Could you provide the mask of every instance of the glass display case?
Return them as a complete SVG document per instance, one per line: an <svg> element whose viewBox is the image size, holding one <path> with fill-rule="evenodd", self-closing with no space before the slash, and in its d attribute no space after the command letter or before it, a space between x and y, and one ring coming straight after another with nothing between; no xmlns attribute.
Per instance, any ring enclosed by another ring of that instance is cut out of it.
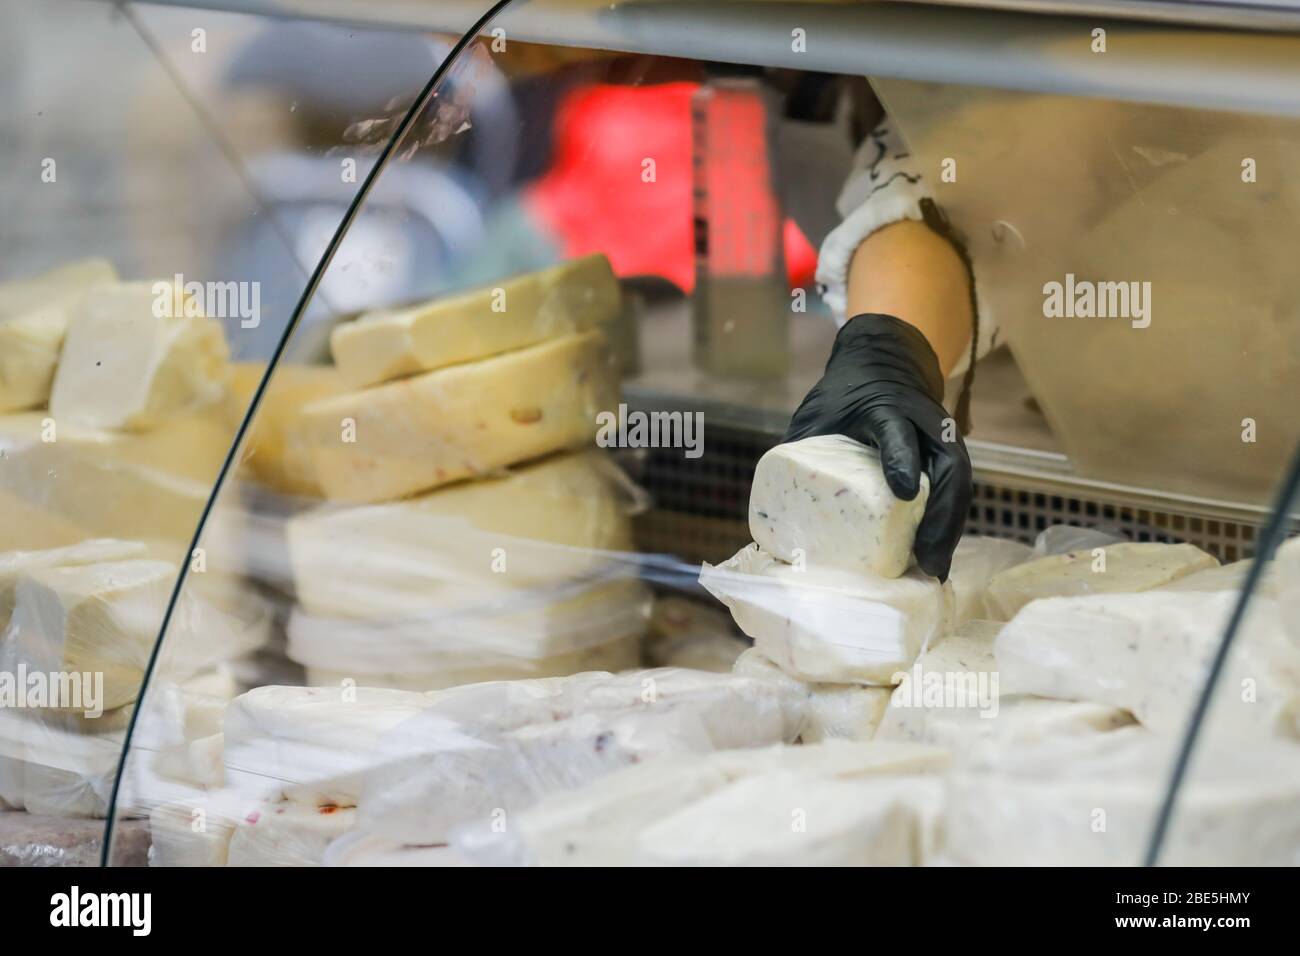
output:
<svg viewBox="0 0 1300 956"><path fill-rule="evenodd" d="M4 226L0 233L0 749L0 863L48 865L968 865L1297 864L1300 856L1300 478L1300 326L1288 261L1300 197L1285 172L1300 143L1300 20L1281 7L1192 4L1182 27L1168 4L1050 5L516 0L510 3L132 3L0 1ZM969 515L946 583L906 565L922 508L893 498L869 449L810 471L773 448L828 361L866 237L908 219L938 207L973 281L971 351L948 378L944 407L961 411L974 475ZM760 458L812 502L758 523ZM883 535L903 563L884 572L849 555L879 515L911 527ZM860 498L849 521L826 500Z"/></svg>

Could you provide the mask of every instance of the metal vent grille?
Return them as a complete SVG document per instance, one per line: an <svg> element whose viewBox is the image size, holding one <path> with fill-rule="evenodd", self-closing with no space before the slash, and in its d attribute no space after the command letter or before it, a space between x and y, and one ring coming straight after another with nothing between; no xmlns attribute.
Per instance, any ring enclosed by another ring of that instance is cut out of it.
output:
<svg viewBox="0 0 1300 956"><path fill-rule="evenodd" d="M649 449L638 463L639 479L654 499L654 509L639 517L635 528L641 551L672 554L691 562L724 560L751 540L747 524L747 504L754 468L760 456L778 440L767 432L710 425L704 456L694 460L686 459L680 449ZM1136 541L1185 542L1196 545L1226 563L1252 556L1258 525L1180 511L1143 508L1087 494L1063 494L1029 487L1023 479L991 480L984 475L976 484L966 533L1013 538L1032 544L1038 533L1050 525L1064 524L1108 530Z"/></svg>

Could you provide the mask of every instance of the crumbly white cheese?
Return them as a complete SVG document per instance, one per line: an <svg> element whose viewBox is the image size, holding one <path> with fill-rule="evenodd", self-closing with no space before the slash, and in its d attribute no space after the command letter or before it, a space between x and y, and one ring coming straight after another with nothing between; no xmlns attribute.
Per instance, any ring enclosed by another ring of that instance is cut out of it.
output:
<svg viewBox="0 0 1300 956"><path fill-rule="evenodd" d="M995 575L988 585L989 611L996 620L1010 620L1024 606L1039 598L1093 594L1140 592L1161 586L1183 576L1217 566L1216 558L1190 544L1165 544L1150 542L1126 542L1096 549L1075 551L1046 557L1010 568Z"/></svg>
<svg viewBox="0 0 1300 956"><path fill-rule="evenodd" d="M620 289L606 257L599 254L579 258L539 271L506 280L497 285L443 297L411 307L367 313L357 321L336 326L331 335L331 350L341 374L355 387L370 385L413 374L479 359L583 331L614 319L620 311Z"/></svg>
<svg viewBox="0 0 1300 956"><path fill-rule="evenodd" d="M299 445L310 457L314 475L329 500L373 502L395 499L468 478L493 474L496 470L563 449L588 445L597 431L597 414L618 405L614 370L602 333L593 330L471 363L453 366L306 405L289 430L288 446Z"/></svg>
<svg viewBox="0 0 1300 956"><path fill-rule="evenodd" d="M1282 545L1276 555L1274 572L1283 622L1293 642L1300 648L1300 538L1295 538Z"/></svg>
<svg viewBox="0 0 1300 956"><path fill-rule="evenodd" d="M1172 734L1183 732L1237 596L1231 592L1148 592L1136 594L1110 594L1039 600L1026 607L1001 632L994 644L1003 692L1098 702L1125 709L1151 730ZM1284 636L1277 600L1261 598L1254 602L1228 659L1204 733L1213 738L1254 739L1272 735L1300 737L1300 650Z"/></svg>
<svg viewBox="0 0 1300 956"><path fill-rule="evenodd" d="M202 317L156 313L157 284L147 281L97 287L83 298L69 321L48 405L55 420L106 429L148 430L163 421L223 399L229 354L220 322ZM170 299L170 287L162 295Z"/></svg>
<svg viewBox="0 0 1300 956"><path fill-rule="evenodd" d="M756 545L750 545L716 568L704 562L699 582L730 609L740 629L755 640L755 647L789 674L811 682L891 685L897 673L910 666L927 642L941 636L951 617L951 589L914 569L898 579L823 569L802 570L778 561Z"/></svg>
<svg viewBox="0 0 1300 956"><path fill-rule="evenodd" d="M895 578L908 569L917 526L923 516L929 492L929 478L923 474L920 491L911 502L896 498L886 483L877 451L842 435L828 435L777 445L764 454L756 466L749 502L750 533L759 546L782 561L814 569L831 568Z"/></svg>

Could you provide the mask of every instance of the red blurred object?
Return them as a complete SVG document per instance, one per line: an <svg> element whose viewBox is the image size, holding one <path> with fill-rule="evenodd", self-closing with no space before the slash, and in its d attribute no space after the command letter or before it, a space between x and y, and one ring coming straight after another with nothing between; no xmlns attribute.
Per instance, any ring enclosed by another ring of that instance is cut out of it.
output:
<svg viewBox="0 0 1300 956"><path fill-rule="evenodd" d="M619 276L660 275L690 293L694 286L693 206L692 201L691 98L699 84L679 82L639 87L599 84L568 93L557 112L554 131L555 155L548 171L531 185L523 199L525 206L570 257L605 252ZM787 218L783 223L784 253L791 285L810 284L815 269L816 252L794 222ZM752 197L751 202L771 202L770 197Z"/></svg>

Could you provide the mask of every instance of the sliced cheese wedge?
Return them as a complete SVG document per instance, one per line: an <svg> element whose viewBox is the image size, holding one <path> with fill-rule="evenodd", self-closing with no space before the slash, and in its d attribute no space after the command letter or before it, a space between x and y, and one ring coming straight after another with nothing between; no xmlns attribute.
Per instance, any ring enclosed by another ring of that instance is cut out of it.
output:
<svg viewBox="0 0 1300 956"><path fill-rule="evenodd" d="M357 321L336 326L331 335L331 348L340 373L354 388L374 384L413 374L484 358L583 331L614 319L620 311L620 290L607 258L599 254L565 262L547 269L503 281L497 286L459 293L407 308L368 313Z"/></svg>
<svg viewBox="0 0 1300 956"><path fill-rule="evenodd" d="M597 431L596 414L616 406L616 381L603 336L595 331L563 338L474 363L450 367L357 392L310 403L290 431L290 445L297 441L310 456L316 479L330 500L372 502L398 498L467 478L489 475L495 470L557 451L589 444Z"/></svg>

